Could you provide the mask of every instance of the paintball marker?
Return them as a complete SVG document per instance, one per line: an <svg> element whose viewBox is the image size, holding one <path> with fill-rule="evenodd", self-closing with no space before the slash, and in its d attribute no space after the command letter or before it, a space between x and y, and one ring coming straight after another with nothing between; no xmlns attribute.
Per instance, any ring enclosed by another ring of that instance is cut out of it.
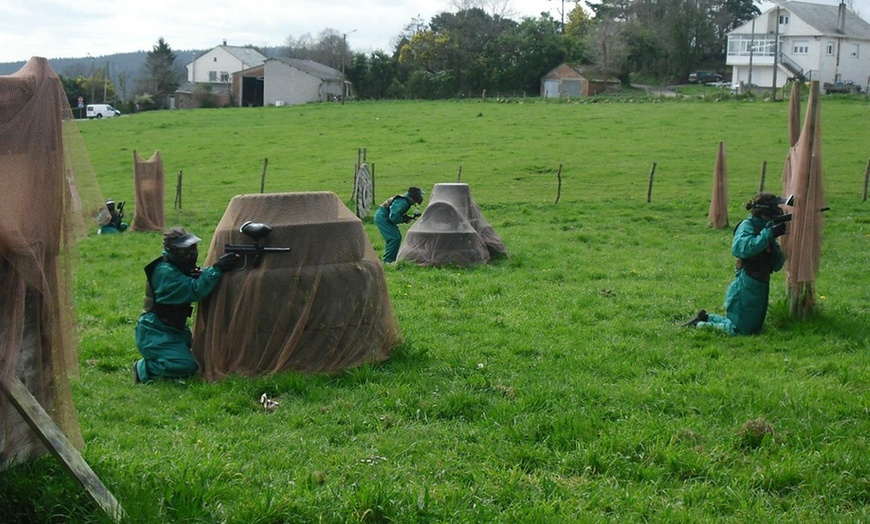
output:
<svg viewBox="0 0 870 524"><path fill-rule="evenodd" d="M408 223L419 218L422 214L419 210L415 210L412 215L404 215L403 218L403 223Z"/></svg>
<svg viewBox="0 0 870 524"><path fill-rule="evenodd" d="M245 269L247 262L247 255L253 255L252 268L258 268L261 261L262 255L269 252L290 252L290 247L268 247L261 245L260 241L266 237L272 230L270 225L263 223L256 223L251 221L247 221L240 227L239 232L240 232L253 240L253 245L242 245L227 243L225 245L225 252L241 255L245 258L245 264L239 269Z"/></svg>
<svg viewBox="0 0 870 524"><path fill-rule="evenodd" d="M773 225L790 222L793 218L793 213L788 213L774 217L770 221ZM823 212L830 210L830 207L824 207L818 211Z"/></svg>
<svg viewBox="0 0 870 524"><path fill-rule="evenodd" d="M116 204L116 208L117 212L119 218L124 218L124 210L125 202L123 201Z"/></svg>

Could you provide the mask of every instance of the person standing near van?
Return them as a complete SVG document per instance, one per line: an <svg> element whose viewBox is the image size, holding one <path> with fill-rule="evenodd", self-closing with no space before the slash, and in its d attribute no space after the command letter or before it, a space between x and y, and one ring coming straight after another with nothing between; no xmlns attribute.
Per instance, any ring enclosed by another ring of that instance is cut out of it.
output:
<svg viewBox="0 0 870 524"><path fill-rule="evenodd" d="M424 192L418 187L412 185L404 195L397 194L383 202L377 210L374 216L374 222L385 241L385 251L383 257L383 263L392 263L396 261L402 237L398 225L409 222L420 215L418 211L413 217L406 214L413 204L422 204Z"/></svg>

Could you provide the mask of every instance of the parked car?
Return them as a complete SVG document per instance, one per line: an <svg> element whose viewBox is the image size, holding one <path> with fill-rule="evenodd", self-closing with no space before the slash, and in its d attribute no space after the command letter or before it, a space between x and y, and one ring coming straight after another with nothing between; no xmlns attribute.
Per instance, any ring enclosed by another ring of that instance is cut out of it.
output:
<svg viewBox="0 0 870 524"><path fill-rule="evenodd" d="M95 118L100 119L104 117L110 118L111 117L120 116L121 112L110 105L106 104L90 104L86 106L86 117L90 119Z"/></svg>
<svg viewBox="0 0 870 524"><path fill-rule="evenodd" d="M709 71L704 70L700 70L694 72L689 75L688 79L689 83L693 83L704 84L715 82L721 82L723 79L723 75Z"/></svg>
<svg viewBox="0 0 870 524"><path fill-rule="evenodd" d="M850 81L846 82L839 81L834 83L824 83L823 86L825 94L840 93L861 93L861 86Z"/></svg>

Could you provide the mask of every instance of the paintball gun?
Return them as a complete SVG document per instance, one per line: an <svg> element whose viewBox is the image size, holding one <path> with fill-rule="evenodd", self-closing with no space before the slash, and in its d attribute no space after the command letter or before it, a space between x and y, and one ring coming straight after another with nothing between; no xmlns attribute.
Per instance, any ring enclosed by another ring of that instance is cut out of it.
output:
<svg viewBox="0 0 870 524"><path fill-rule="evenodd" d="M240 227L239 232L253 240L253 245L244 245L225 243L225 252L240 255L245 258L245 264L239 269L244 269L247 264L247 255L253 255L252 268L258 268L261 261L262 255L269 252L288 252L292 249L288 247L268 247L261 245L261 241L273 230L269 224L247 221Z"/></svg>
<svg viewBox="0 0 870 524"><path fill-rule="evenodd" d="M123 201L116 204L116 208L119 218L124 218L124 210L125 202Z"/></svg>
<svg viewBox="0 0 870 524"><path fill-rule="evenodd" d="M412 215L404 215L403 218L403 223L408 223L419 218L422 214L419 210L415 210Z"/></svg>
<svg viewBox="0 0 870 524"><path fill-rule="evenodd" d="M775 225L777 224L790 222L793 218L793 214L791 213L780 215L772 218L770 222ZM818 211L823 212L830 210L830 207L824 207Z"/></svg>

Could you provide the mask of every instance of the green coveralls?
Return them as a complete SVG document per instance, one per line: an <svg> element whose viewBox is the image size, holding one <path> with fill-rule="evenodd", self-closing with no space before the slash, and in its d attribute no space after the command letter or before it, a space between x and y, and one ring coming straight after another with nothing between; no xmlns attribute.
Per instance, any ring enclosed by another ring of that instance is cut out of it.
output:
<svg viewBox="0 0 870 524"><path fill-rule="evenodd" d="M123 232L127 230L128 224L123 222L119 214L117 213L112 213L111 221L107 224L100 227L100 234L110 234Z"/></svg>
<svg viewBox="0 0 870 524"><path fill-rule="evenodd" d="M727 289L725 303L726 317L709 313L707 322L699 322L697 327L711 326L724 330L730 334L741 335L755 334L761 331L767 313L769 293L769 272L766 280L760 280L749 275L746 268L746 260L761 256L771 272L779 271L784 266L785 258L771 228L767 226L768 220L750 215L747 219L741 222L735 230L732 246L732 254L744 262Z"/></svg>
<svg viewBox="0 0 870 524"><path fill-rule="evenodd" d="M405 195L396 195L382 204L375 213L374 222L383 237L385 241L385 250L383 258L383 263L391 263L396 261L402 237L398 225L405 222L405 216L412 204L412 200L407 192Z"/></svg>
<svg viewBox="0 0 870 524"><path fill-rule="evenodd" d="M135 342L143 358L135 363L139 378L143 382L164 378L181 378L191 376L197 372L198 366L190 350L192 343L192 335L185 318L180 327L172 326L160 319L155 311L142 313L139 319L135 331ZM164 260L155 267L150 280L155 302L172 305L188 305L204 298L210 294L224 273L219 269L214 267L204 267L199 278L186 275L177 265Z"/></svg>

